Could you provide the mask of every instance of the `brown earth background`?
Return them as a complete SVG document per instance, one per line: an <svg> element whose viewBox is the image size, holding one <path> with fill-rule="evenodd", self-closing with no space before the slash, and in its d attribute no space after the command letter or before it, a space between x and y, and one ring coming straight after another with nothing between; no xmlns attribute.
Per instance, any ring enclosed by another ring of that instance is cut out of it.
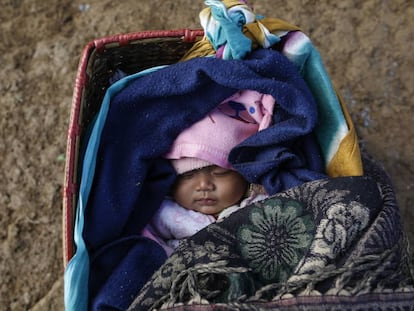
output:
<svg viewBox="0 0 414 311"><path fill-rule="evenodd" d="M202 1L180 0L171 1L163 0L92 0L88 1L50 0L0 0L0 92L0 129L1 133L0 160L0 310L63 310L63 285L61 203L67 133L74 81L81 52L88 41L108 35L154 29L199 28L198 12L205 6ZM345 0L341 1L291 0L256 0L251 2L257 12L268 17L279 17L299 26L309 35L320 52L333 82L346 101L359 133L361 141L375 158L381 161L394 182L402 214L410 239L414 242L414 152L413 139L414 43L414 2L410 0Z"/></svg>

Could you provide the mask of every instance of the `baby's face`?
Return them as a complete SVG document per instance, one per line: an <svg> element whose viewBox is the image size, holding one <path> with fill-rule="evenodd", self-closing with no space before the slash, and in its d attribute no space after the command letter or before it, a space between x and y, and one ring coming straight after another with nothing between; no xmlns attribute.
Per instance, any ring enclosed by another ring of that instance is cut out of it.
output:
<svg viewBox="0 0 414 311"><path fill-rule="evenodd" d="M224 209L239 202L245 193L247 187L247 183L243 177L236 171L226 169L216 166L210 166L197 170L195 170L179 175L173 190L173 197L176 202L185 208L210 215L217 215Z"/></svg>

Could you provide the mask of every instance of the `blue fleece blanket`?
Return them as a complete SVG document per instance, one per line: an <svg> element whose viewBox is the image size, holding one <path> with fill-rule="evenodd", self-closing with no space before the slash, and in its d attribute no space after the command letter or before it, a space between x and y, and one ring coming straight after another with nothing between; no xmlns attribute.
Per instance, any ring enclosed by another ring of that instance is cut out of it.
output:
<svg viewBox="0 0 414 311"><path fill-rule="evenodd" d="M166 259L163 250L138 235L159 206L175 178L174 169L162 157L169 149L176 136L185 128L202 118L224 99L241 89L248 89L272 95L277 103L274 114L274 125L254 135L233 149L229 158L234 167L251 182L262 184L270 195L308 181L323 178L323 162L313 132L317 122L317 107L310 91L295 66L280 53L270 50L257 50L244 60L224 60L213 58L199 58L172 65L138 79L129 79L127 84L111 97L105 97L110 103L96 153L96 166L88 169L94 170L91 190L79 200L85 205L83 238L90 255L89 297L94 309L103 310L108 306L116 306L121 309L128 305L149 276Z"/></svg>

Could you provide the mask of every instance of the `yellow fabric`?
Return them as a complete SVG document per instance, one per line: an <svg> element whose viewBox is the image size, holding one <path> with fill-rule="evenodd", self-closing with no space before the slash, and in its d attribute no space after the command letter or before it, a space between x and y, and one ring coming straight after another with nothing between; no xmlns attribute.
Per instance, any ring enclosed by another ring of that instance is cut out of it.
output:
<svg viewBox="0 0 414 311"><path fill-rule="evenodd" d="M363 175L363 169L359 146L358 139L355 128L346 107L344 102L339 94L337 93L338 98L340 102L342 110L348 126L349 130L346 136L342 139L338 149L336 153L330 162L327 167L327 174L332 177L349 176L359 176Z"/></svg>
<svg viewBox="0 0 414 311"><path fill-rule="evenodd" d="M203 57L216 54L210 42L205 36L204 38L196 42L187 52L181 59L180 61L184 61L192 59L198 57Z"/></svg>

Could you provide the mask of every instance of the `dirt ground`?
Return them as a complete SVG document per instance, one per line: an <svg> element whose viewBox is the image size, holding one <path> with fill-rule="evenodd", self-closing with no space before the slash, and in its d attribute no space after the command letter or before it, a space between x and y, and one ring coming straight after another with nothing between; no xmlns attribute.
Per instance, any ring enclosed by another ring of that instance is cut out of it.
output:
<svg viewBox="0 0 414 311"><path fill-rule="evenodd" d="M203 1L185 0L122 0L118 1L104 0L0 0L0 92L0 137L0 310L63 310L63 289L61 203L66 142L73 86L80 54L86 43L92 39L114 34L153 29L199 28L198 12L204 7ZM414 6L411 0L320 1L312 0L253 0L256 12L269 17L278 17L300 26L311 38L321 53L330 76L347 103L362 142L376 159L382 162L394 182L403 218L409 232L410 239L414 242L414 131L413 122L414 102L414 61L413 52Z"/></svg>

